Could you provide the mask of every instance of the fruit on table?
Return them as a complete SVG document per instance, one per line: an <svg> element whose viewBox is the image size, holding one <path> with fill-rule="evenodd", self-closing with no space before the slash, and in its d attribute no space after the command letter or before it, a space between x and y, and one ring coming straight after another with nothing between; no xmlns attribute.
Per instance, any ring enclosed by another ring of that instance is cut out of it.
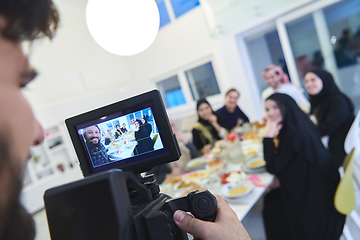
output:
<svg viewBox="0 0 360 240"><path fill-rule="evenodd" d="M235 135L237 134L233 132L228 134L225 136L225 139L230 140L228 141L234 142L234 140L235 140L237 135Z"/></svg>

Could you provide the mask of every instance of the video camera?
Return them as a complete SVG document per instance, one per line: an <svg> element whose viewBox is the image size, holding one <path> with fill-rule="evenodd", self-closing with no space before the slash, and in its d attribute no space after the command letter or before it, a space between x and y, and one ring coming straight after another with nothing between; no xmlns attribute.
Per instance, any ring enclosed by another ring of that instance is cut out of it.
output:
<svg viewBox="0 0 360 240"><path fill-rule="evenodd" d="M178 160L181 155L175 136L172 131L169 122L159 91L155 90L70 118L65 121L83 173L84 179L47 190L44 195L45 208L51 237L52 240L84 239L89 240L93 239L160 240L187 240L187 234L179 229L173 220L173 214L177 209L192 213L197 218L209 221L215 221L217 205L216 198L208 191L199 192L195 190L184 197L173 199L169 196L161 193L154 175L141 176L140 173L146 172L159 165Z"/></svg>

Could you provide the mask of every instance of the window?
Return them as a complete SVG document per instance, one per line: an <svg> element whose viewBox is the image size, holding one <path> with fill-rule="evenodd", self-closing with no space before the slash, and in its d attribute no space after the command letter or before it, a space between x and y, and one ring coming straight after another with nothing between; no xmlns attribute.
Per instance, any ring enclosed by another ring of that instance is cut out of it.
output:
<svg viewBox="0 0 360 240"><path fill-rule="evenodd" d="M350 0L346 1L342 1L322 9L315 11L296 19L285 22L291 48L302 85L305 73L315 66L327 70L331 72L337 85L352 101L355 105L356 112L360 109L360 28L360 5L358 0Z"/></svg>
<svg viewBox="0 0 360 240"><path fill-rule="evenodd" d="M269 29L269 30L250 36L245 39L247 48L249 52L249 56L251 60L254 75L256 79L259 90L260 93L269 86L263 78L262 73L270 64L275 64L280 66L283 68L284 72L288 74L286 63L285 63L280 41L277 30L275 29Z"/></svg>
<svg viewBox="0 0 360 240"><path fill-rule="evenodd" d="M209 62L205 64L192 69L185 72L186 77L194 100L196 101L202 98L204 98L220 93L220 92L215 75L211 62Z"/></svg>
<svg viewBox="0 0 360 240"><path fill-rule="evenodd" d="M183 92L180 85L179 80L177 75L170 77L157 83L157 86L159 90L160 91L164 101L167 108L171 108L180 105L185 104L186 102Z"/></svg>
<svg viewBox="0 0 360 240"><path fill-rule="evenodd" d="M199 5L199 0L171 0L171 2L176 18L177 18L183 14L187 12L195 7Z"/></svg>
<svg viewBox="0 0 360 240"><path fill-rule="evenodd" d="M159 10L160 20L160 24L159 28L160 28L169 23L170 23L170 18L165 4L164 0L157 0L156 2Z"/></svg>

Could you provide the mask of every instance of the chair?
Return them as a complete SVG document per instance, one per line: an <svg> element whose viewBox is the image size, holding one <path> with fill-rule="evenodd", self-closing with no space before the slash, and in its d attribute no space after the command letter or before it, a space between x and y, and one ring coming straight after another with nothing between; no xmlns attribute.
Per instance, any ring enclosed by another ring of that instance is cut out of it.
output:
<svg viewBox="0 0 360 240"><path fill-rule="evenodd" d="M153 144L153 148L155 145L156 141L158 137L158 134L157 134L152 138Z"/></svg>
<svg viewBox="0 0 360 240"><path fill-rule="evenodd" d="M357 115L350 128L347 134L344 145L345 152L348 154L352 151L353 148L357 148L357 149L354 156L356 160L359 160L360 158L360 131L359 133L360 127L359 129L360 121L360 111L358 111Z"/></svg>
<svg viewBox="0 0 360 240"><path fill-rule="evenodd" d="M353 167L352 163L354 158L355 148L353 148L351 152L345 157L343 165L345 170L344 176L342 178L337 188L335 195L334 203L337 210L339 212L345 215L349 215L355 207L356 203L356 200L353 179Z"/></svg>

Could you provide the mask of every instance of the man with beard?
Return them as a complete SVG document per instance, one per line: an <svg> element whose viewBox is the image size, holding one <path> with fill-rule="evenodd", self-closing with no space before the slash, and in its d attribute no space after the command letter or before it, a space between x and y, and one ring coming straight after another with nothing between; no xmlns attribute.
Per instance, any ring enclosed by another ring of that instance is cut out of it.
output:
<svg viewBox="0 0 360 240"><path fill-rule="evenodd" d="M95 167L109 163L109 159L107 154L107 150L101 142L101 136L99 127L96 124L85 129L84 136L86 143L90 156L92 162L94 167Z"/></svg>
<svg viewBox="0 0 360 240"><path fill-rule="evenodd" d="M35 229L33 220L20 203L19 197L21 190L23 170L29 155L30 146L40 144L44 139L44 131L34 115L29 104L21 93L21 89L27 85L36 75L21 47L22 41L30 41L45 36L51 38L55 32L58 21L58 13L51 0L0 0L0 131L0 240L32 240L35 236ZM201 221L181 211L177 211L174 215L174 220L181 229L205 240L216 239L249 239L248 235L234 212L221 197L217 196L218 204L217 219L215 223ZM27 128L18 128L26 122Z"/></svg>
<svg viewBox="0 0 360 240"><path fill-rule="evenodd" d="M0 0L0 120L0 238L1 240L10 239L23 240L30 239L34 239L35 233L34 223L31 216L26 211L20 202L19 197L21 190L23 170L29 155L29 146L41 143L44 138L44 133L42 127L36 119L28 103L22 94L21 89L27 85L36 75L36 71L31 67L21 48L21 42L26 41L31 41L40 37L46 36L51 38L55 32L58 21L58 14L51 0L35 0L31 1L19 0ZM27 127L23 129L18 127L26 123Z"/></svg>

